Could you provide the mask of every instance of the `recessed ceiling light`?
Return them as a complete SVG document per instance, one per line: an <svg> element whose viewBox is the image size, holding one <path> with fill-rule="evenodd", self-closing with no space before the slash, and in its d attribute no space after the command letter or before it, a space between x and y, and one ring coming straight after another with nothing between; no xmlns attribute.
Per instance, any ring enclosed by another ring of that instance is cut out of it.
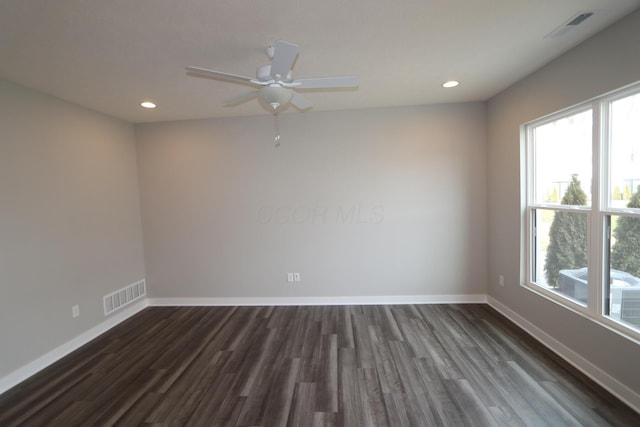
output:
<svg viewBox="0 0 640 427"><path fill-rule="evenodd" d="M454 80L449 80L451 81L444 82L442 85L442 87L447 88L451 88L455 87L459 85L459 82Z"/></svg>
<svg viewBox="0 0 640 427"><path fill-rule="evenodd" d="M144 108L151 109L156 108L156 104L154 102L150 101L144 101L139 104Z"/></svg>

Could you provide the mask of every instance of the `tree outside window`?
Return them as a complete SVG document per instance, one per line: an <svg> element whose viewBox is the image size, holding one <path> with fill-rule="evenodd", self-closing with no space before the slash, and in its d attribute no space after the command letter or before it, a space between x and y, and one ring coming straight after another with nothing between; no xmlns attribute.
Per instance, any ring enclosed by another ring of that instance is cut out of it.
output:
<svg viewBox="0 0 640 427"><path fill-rule="evenodd" d="M547 253L544 270L548 286L558 288L559 272L562 269L573 269L587 266L587 251L586 239L587 219L585 215L564 211L558 211L555 215L550 230L550 241ZM577 174L573 174L568 187L561 201L561 205L585 205L588 197L581 187Z"/></svg>
<svg viewBox="0 0 640 427"><path fill-rule="evenodd" d="M615 242L612 248L611 257L611 268L626 272L636 277L640 277L640 218L621 216L617 219L617 224L613 232ZM640 185L637 190L631 197L630 201L627 205L628 208L640 208Z"/></svg>

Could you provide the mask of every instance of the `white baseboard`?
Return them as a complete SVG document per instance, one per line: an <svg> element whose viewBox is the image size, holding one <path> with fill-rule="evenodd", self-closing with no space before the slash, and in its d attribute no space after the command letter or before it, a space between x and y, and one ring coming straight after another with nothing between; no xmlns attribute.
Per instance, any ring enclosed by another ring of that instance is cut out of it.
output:
<svg viewBox="0 0 640 427"><path fill-rule="evenodd" d="M492 297L488 296L487 301L488 305L495 309L528 333L560 357L636 411L640 413L640 395L635 392L574 351L539 328L515 312Z"/></svg>
<svg viewBox="0 0 640 427"><path fill-rule="evenodd" d="M0 379L0 394L1 394L77 349L103 333L147 307L147 300L143 300L131 306L110 317L101 323L40 357L6 376Z"/></svg>
<svg viewBox="0 0 640 427"><path fill-rule="evenodd" d="M238 297L216 298L152 298L148 299L149 306L272 306L313 305L390 305L413 304L448 304L471 303L487 303L487 295L398 295L396 296L351 296L329 297Z"/></svg>

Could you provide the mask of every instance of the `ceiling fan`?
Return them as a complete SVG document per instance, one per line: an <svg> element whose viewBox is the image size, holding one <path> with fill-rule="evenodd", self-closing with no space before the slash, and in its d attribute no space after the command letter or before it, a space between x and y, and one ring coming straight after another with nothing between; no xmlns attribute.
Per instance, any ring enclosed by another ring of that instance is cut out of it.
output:
<svg viewBox="0 0 640 427"><path fill-rule="evenodd" d="M276 113L290 104L300 110L305 110L310 108L314 105L306 98L299 94L296 90L303 89L328 89L357 87L359 83L359 76L324 77L293 79L291 69L298 54L299 46L285 41L277 40L275 45L267 47L267 55L272 62L257 69L255 78L226 73L193 66L186 67L188 74L203 77L211 77L252 86L256 89L227 101L226 105L237 105L256 96L270 107L275 115Z"/></svg>

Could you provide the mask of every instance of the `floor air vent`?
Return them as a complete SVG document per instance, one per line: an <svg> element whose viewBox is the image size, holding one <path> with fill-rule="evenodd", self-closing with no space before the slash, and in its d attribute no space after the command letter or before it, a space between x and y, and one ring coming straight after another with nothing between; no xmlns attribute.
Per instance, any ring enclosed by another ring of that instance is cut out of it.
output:
<svg viewBox="0 0 640 427"><path fill-rule="evenodd" d="M105 316L128 305L146 295L146 289L145 280L140 281L121 289L104 297L104 308Z"/></svg>

